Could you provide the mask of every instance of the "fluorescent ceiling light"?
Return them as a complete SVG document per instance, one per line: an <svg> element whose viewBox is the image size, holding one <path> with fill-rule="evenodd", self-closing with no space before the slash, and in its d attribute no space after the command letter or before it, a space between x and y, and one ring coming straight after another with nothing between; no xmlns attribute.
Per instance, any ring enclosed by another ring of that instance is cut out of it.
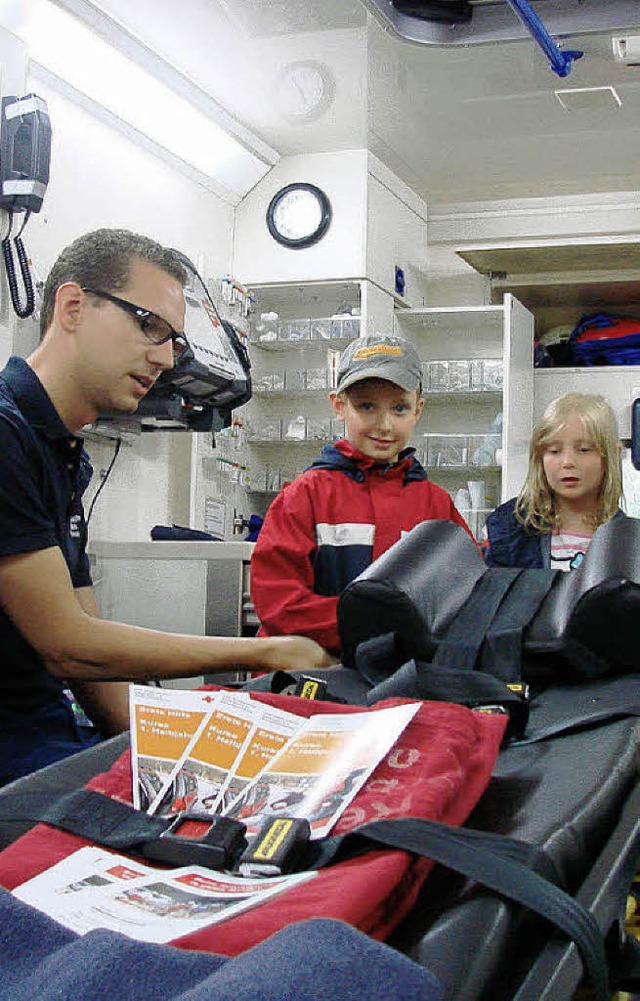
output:
<svg viewBox="0 0 640 1001"><path fill-rule="evenodd" d="M270 165L258 158L202 111L111 45L80 20L48 0L37 0L23 8L20 22L17 26L7 25L25 40L32 60L85 96L207 177L217 181L234 194L242 197L268 170ZM0 18L5 5L0 4Z"/></svg>

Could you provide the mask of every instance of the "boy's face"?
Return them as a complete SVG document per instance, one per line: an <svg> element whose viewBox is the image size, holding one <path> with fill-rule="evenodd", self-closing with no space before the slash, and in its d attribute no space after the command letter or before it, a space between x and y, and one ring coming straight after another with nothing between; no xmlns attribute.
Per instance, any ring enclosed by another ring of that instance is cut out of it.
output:
<svg viewBox="0 0 640 1001"><path fill-rule="evenodd" d="M351 444L365 455L382 463L394 463L402 450L406 447L424 405L424 400L419 398L418 390L409 392L390 382L378 379L366 379L354 384L339 395L332 393L330 399L335 414L345 421L345 436Z"/></svg>

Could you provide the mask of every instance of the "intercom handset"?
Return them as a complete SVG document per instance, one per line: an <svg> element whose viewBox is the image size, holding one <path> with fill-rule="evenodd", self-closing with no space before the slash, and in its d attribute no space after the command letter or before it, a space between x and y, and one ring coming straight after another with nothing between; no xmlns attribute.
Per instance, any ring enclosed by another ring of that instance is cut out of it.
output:
<svg viewBox="0 0 640 1001"><path fill-rule="evenodd" d="M49 179L51 140L51 128L46 102L35 94L29 94L21 98L10 96L2 97L0 132L0 207L13 211L39 212Z"/></svg>
<svg viewBox="0 0 640 1001"><path fill-rule="evenodd" d="M21 98L8 96L2 98L0 116L0 207L7 211L9 219L8 230L2 242L2 249L13 306L18 316L24 319L33 313L35 301L29 264L21 235L31 214L40 211L49 178L51 143L51 128L46 102L35 94L29 94ZM25 217L17 235L13 238L27 302L22 306L19 297L11 236L15 212L25 212Z"/></svg>

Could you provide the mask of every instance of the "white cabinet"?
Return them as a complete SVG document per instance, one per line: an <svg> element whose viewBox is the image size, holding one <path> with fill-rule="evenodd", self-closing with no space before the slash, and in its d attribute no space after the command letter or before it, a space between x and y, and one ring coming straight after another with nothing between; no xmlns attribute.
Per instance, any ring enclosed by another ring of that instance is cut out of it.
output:
<svg viewBox="0 0 640 1001"><path fill-rule="evenodd" d="M468 482L484 484L485 504L480 503L480 514L518 492L526 473L533 403L533 317L513 296L506 294L501 304L471 307L429 307L396 311L396 331L415 343L424 365L426 405L412 440L432 479L455 495L459 489L468 489ZM495 433L496 417L501 414L503 423L497 439ZM481 519L475 519L478 535L481 530Z"/></svg>
<svg viewBox="0 0 640 1001"><path fill-rule="evenodd" d="M246 485L253 510L262 515L283 484L301 473L326 444L343 436L343 425L333 417L328 398L339 355L346 345L361 333L363 294L363 282L334 281L255 286L251 290L255 297L250 344L254 398L241 411L244 464L247 468Z"/></svg>
<svg viewBox="0 0 640 1001"><path fill-rule="evenodd" d="M625 239L600 237L579 237L571 241L554 239L518 241L502 244L477 244L459 248L457 254L479 272L490 277L493 297L501 297L506 290L515 295L534 315L536 336L542 337L554 328L575 326L582 316L599 312L640 317L640 238L631 236ZM617 414L621 437L628 438L630 431L630 404L640 388L640 366L589 367L536 369L534 376L534 421L551 400L569 391L602 393L609 401Z"/></svg>
<svg viewBox="0 0 640 1001"><path fill-rule="evenodd" d="M348 342L366 331L393 330L394 306L403 302L369 279L337 280L251 284L252 303L249 348L252 367L253 398L234 413L233 425L209 439L195 444L193 466L197 470L191 525L211 530L206 511L216 514L216 523L224 521L224 537L231 540L244 532L250 514L263 515L282 484L300 474L320 452L325 444L342 436L343 424L334 419L327 396L332 388L331 376L340 354ZM276 314L271 320L262 321L262 314Z"/></svg>

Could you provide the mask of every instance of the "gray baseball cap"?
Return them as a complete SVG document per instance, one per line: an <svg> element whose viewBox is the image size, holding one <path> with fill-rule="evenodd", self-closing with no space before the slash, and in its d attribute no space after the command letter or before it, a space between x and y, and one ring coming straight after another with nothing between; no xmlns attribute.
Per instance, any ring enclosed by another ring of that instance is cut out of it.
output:
<svg viewBox="0 0 640 1001"><path fill-rule="evenodd" d="M341 356L338 370L336 391L339 392L364 379L375 378L386 380L409 392L419 389L422 384L422 366L418 355L413 345L402 337L385 334L374 334L360 337L351 342Z"/></svg>

